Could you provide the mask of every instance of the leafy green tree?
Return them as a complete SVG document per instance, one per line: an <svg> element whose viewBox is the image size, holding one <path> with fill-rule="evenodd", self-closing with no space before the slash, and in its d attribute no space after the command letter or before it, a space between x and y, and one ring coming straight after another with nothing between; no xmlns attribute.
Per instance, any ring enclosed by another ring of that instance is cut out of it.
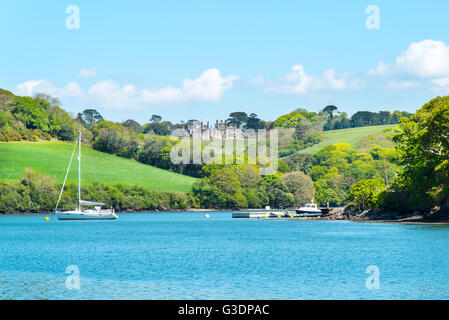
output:
<svg viewBox="0 0 449 320"><path fill-rule="evenodd" d="M20 183L8 182L4 182L0 181L0 212L3 213L31 212L39 211L39 207L35 204L33 202L30 197L30 188Z"/></svg>
<svg viewBox="0 0 449 320"><path fill-rule="evenodd" d="M379 114L378 119L379 117L380 124L387 124L391 123L391 113L388 111L380 111Z"/></svg>
<svg viewBox="0 0 449 320"><path fill-rule="evenodd" d="M95 140L93 145L95 149L100 151L114 154L118 153L123 146L123 142L124 142L118 129L110 127L105 127L107 128L102 128L98 130Z"/></svg>
<svg viewBox="0 0 449 320"><path fill-rule="evenodd" d="M331 120L334 116L334 112L337 111L338 108L335 106L333 105L329 105L327 106L322 110L323 112L324 113L328 115Z"/></svg>
<svg viewBox="0 0 449 320"><path fill-rule="evenodd" d="M47 110L49 106L49 104L46 100L40 99L36 101L29 97L16 97L14 102L12 106L12 112L15 118L25 124L26 128L33 129L38 129L44 132L49 132L49 123Z"/></svg>
<svg viewBox="0 0 449 320"><path fill-rule="evenodd" d="M123 125L124 126L130 128L136 133L142 133L144 130L142 126L136 121L131 119L128 119L122 123Z"/></svg>
<svg viewBox="0 0 449 320"><path fill-rule="evenodd" d="M332 205L341 205L345 203L347 195L351 187L360 180L381 178L380 179L385 182L385 176L384 159L378 157L374 159L372 154L354 149L347 143L334 144L323 148L313 156L313 166L308 174L313 180L315 185L317 201L322 204L328 202ZM390 180L394 179L395 173L389 165L388 172Z"/></svg>
<svg viewBox="0 0 449 320"><path fill-rule="evenodd" d="M261 189L257 188L244 188L243 190L243 194L246 199L248 208L262 208L266 202L267 203L268 203L268 199L266 195Z"/></svg>
<svg viewBox="0 0 449 320"><path fill-rule="evenodd" d="M210 174L209 179L210 183L218 187L221 191L225 193L230 194L240 191L241 186L237 176L232 169L228 168L224 168L219 170L214 171Z"/></svg>
<svg viewBox="0 0 449 320"><path fill-rule="evenodd" d="M1 89L0 87L0 109L5 110L14 102L15 97L13 93L7 90Z"/></svg>
<svg viewBox="0 0 449 320"><path fill-rule="evenodd" d="M236 174L242 188L256 188L259 186L260 180L260 174L259 169L252 165L234 165L231 167L235 174Z"/></svg>
<svg viewBox="0 0 449 320"><path fill-rule="evenodd" d="M292 155L285 158L283 160L289 168L294 171L301 171L307 174L309 173L313 166L313 156L310 154L303 153L298 153L293 155Z"/></svg>
<svg viewBox="0 0 449 320"><path fill-rule="evenodd" d="M282 178L283 182L287 189L294 197L295 205L301 205L307 203L313 199L315 193L314 186L313 182L311 178L300 171L295 171L297 172L292 172L284 174Z"/></svg>
<svg viewBox="0 0 449 320"><path fill-rule="evenodd" d="M139 139L137 137L133 136L132 136L124 143L121 149L118 154L119 155L126 158L135 159L137 158L140 147Z"/></svg>
<svg viewBox="0 0 449 320"><path fill-rule="evenodd" d="M316 189L315 197L318 203L323 205L329 203L330 206L335 206L343 204L343 200L336 190L329 186L328 181L325 179L321 179L315 182L314 181L315 191Z"/></svg>
<svg viewBox="0 0 449 320"><path fill-rule="evenodd" d="M354 127L357 127L370 126L378 124L377 120L377 114L372 112L366 111L357 111L352 117L352 123Z"/></svg>
<svg viewBox="0 0 449 320"><path fill-rule="evenodd" d="M246 123L248 120L248 115L244 112L232 112L227 120L227 124L230 125L237 127L235 128L240 128L242 124Z"/></svg>
<svg viewBox="0 0 449 320"><path fill-rule="evenodd" d="M44 211L51 211L55 206L57 198L57 193L54 181L49 177L32 170L31 168L27 168L21 180L21 184L29 188L30 192L30 197L31 201L36 205L36 209Z"/></svg>
<svg viewBox="0 0 449 320"><path fill-rule="evenodd" d="M300 120L306 118L301 113L297 111L294 111L290 113L279 117L275 120L273 124L273 128L296 128L298 125Z"/></svg>
<svg viewBox="0 0 449 320"><path fill-rule="evenodd" d="M262 188L263 188L268 199L268 203L265 205L269 205L273 207L291 207L294 203L294 199L293 194L289 193L287 187L284 185L281 174L275 174L273 175L267 175L262 178L261 183Z"/></svg>
<svg viewBox="0 0 449 320"><path fill-rule="evenodd" d="M51 95L44 93L38 93L33 96L33 99L37 100L42 99L47 101L51 107L59 107L61 104L60 100L57 98L51 96Z"/></svg>
<svg viewBox="0 0 449 320"><path fill-rule="evenodd" d="M411 118L403 117L400 126L401 131L394 138L397 143L396 148L399 164L405 166L403 172L399 174L392 189L398 193L405 192L408 196L405 204L412 210L423 209L439 204L447 203L449 196L449 157L449 96L435 98L427 103Z"/></svg>
<svg viewBox="0 0 449 320"><path fill-rule="evenodd" d="M0 110L0 129L11 129L14 124L14 118L10 112L11 111L5 110Z"/></svg>
<svg viewBox="0 0 449 320"><path fill-rule="evenodd" d="M291 170L287 164L282 160L284 159L278 159L278 170L280 173L284 173L291 172Z"/></svg>
<svg viewBox="0 0 449 320"><path fill-rule="evenodd" d="M150 119L150 122L154 124L157 123L161 122L162 118L161 116L153 114Z"/></svg>
<svg viewBox="0 0 449 320"><path fill-rule="evenodd" d="M364 179L356 183L351 189L347 197L347 199L351 201L353 206L361 210L364 210L378 207L378 197L381 191L385 189L385 185L381 179Z"/></svg>
<svg viewBox="0 0 449 320"><path fill-rule="evenodd" d="M144 126L144 132L145 134L150 133L161 136L166 136L170 134L172 130L172 126L171 122L167 121L163 121L161 122L152 122Z"/></svg>
<svg viewBox="0 0 449 320"><path fill-rule="evenodd" d="M88 124L89 125L103 121L104 119L100 113L97 110L93 109L85 109L83 112L78 114L78 118L83 122Z"/></svg>
<svg viewBox="0 0 449 320"><path fill-rule="evenodd" d="M256 130L264 128L263 124L261 123L262 121L260 118L259 119L255 113L251 113L247 119L246 121L245 128L246 129L251 129Z"/></svg>
<svg viewBox="0 0 449 320"><path fill-rule="evenodd" d="M144 140L143 146L141 150L138 155L138 161L161 168L165 169L169 169L171 164L170 160L163 157L164 154L167 154L169 147L170 149L171 144L170 140L166 137L152 136Z"/></svg>
<svg viewBox="0 0 449 320"><path fill-rule="evenodd" d="M61 140L66 141L73 141L75 137L74 130L75 129L71 126L64 124L62 125L61 125L59 130L57 133L57 134Z"/></svg>
<svg viewBox="0 0 449 320"><path fill-rule="evenodd" d="M223 208L244 208L248 206L248 202L242 192L243 191L237 176L231 168L225 168L213 170L208 177L202 179L194 184L192 188L193 193L198 199L202 207Z"/></svg>

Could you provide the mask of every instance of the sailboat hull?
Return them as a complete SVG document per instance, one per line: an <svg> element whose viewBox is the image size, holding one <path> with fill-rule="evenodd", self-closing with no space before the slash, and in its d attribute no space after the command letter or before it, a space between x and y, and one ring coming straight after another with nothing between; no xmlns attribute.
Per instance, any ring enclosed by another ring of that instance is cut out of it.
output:
<svg viewBox="0 0 449 320"><path fill-rule="evenodd" d="M93 211L69 211L65 212L60 212L56 213L56 216L58 220L114 220L118 219L118 217L114 212L110 211L97 212Z"/></svg>

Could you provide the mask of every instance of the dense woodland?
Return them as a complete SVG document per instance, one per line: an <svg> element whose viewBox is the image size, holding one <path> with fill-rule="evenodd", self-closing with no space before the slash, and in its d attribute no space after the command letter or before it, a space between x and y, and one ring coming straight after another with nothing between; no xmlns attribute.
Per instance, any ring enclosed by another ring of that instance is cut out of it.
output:
<svg viewBox="0 0 449 320"><path fill-rule="evenodd" d="M370 179L358 181L348 195L348 199L352 201L352 205L364 209L369 208L373 209L392 210L403 213L408 213L415 211L426 213L438 212L444 214L449 213L449 159L449 96L435 98L422 107L410 118L405 118L401 120L398 133L393 137L396 143L394 151L394 160L401 169L388 189L378 179Z"/></svg>
<svg viewBox="0 0 449 320"><path fill-rule="evenodd" d="M194 119L179 123L164 121L160 115L152 115L147 123L141 124L131 119L118 123L105 120L97 110L89 108L76 115L71 115L61 108L58 100L45 94L39 94L33 97L19 97L6 90L0 90L0 142L26 140L31 141L56 139L66 141L73 141L77 130L83 131L83 143L97 150L168 170L200 178L189 194L152 191L123 185L109 186L99 183L94 186L85 186L84 194L113 206L118 210L164 210L196 207L209 208L258 208L268 205L275 207L293 207L309 201L313 198L319 203L335 206L349 204L360 209L373 208L387 208L393 210L424 210L440 204L447 196L447 186L443 184L448 173L447 141L437 137L448 137L447 129L449 106L447 97L434 99L414 114L397 111L392 112L384 111L376 113L361 110L350 117L333 106L326 106L318 113L297 109L272 121L261 120L254 113L232 112L226 122L230 125L244 130L253 129L280 129L279 150L280 161L278 173L261 177L258 165L219 165L215 164L195 165L174 165L169 158L171 150L179 141L169 136L173 129L186 129ZM12 183L0 182L0 212L17 211L50 211L54 206L59 186L46 176L32 171L26 171L20 182ZM314 155L297 152L321 141L323 131L346 128L401 123L396 129L385 129L381 136L372 136L361 140L355 149L346 143L327 146ZM76 188L69 185L65 190L67 197L63 207L73 206L76 200ZM418 176L424 180L417 182ZM387 176L390 184L386 186Z"/></svg>

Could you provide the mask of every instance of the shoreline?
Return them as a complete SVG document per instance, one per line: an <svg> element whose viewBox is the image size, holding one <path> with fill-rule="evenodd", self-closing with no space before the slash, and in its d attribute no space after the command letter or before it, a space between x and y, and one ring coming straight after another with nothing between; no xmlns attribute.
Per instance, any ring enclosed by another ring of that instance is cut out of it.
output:
<svg viewBox="0 0 449 320"><path fill-rule="evenodd" d="M360 223L383 223L396 224L419 225L449 225L449 217L445 217L428 219L421 215L416 215L395 219L388 219L370 218L365 216L361 217L356 215L355 216L343 215L344 210L340 209L336 209L321 217L301 218L267 218L266 220L300 221L344 221ZM232 212L237 210L227 209L189 208L187 209L150 210L135 210L115 211L119 214L136 213L145 213L149 214L156 213L168 213L186 212L193 213ZM0 216L5 215L51 215L55 212L45 211L40 212L8 212L0 213ZM252 210L264 210L262 209L249 209Z"/></svg>
<svg viewBox="0 0 449 320"><path fill-rule="evenodd" d="M361 223L387 223L394 224L415 225L449 225L449 220L446 219L442 220L437 220L433 221L422 219L418 219L415 221L398 219L400 220L380 220L376 219L368 220L363 220L354 219L350 220L347 221L349 221Z"/></svg>
<svg viewBox="0 0 449 320"><path fill-rule="evenodd" d="M340 208L336 209L331 209L328 214L323 215L319 220L332 220L349 221L361 223L384 223L397 224L420 225L449 225L449 216L437 213L432 215L427 215L417 212L409 214L402 214L397 212L381 211L368 210L361 212L356 212L348 210L348 208Z"/></svg>
<svg viewBox="0 0 449 320"><path fill-rule="evenodd" d="M229 209L212 209L194 208L190 208L188 209L178 209L156 210L132 210L116 211L114 212L120 214L135 213L165 213L188 212L231 212L235 210ZM1 211L0 216L5 215L50 215L55 213L52 211L41 211L39 212L2 212Z"/></svg>

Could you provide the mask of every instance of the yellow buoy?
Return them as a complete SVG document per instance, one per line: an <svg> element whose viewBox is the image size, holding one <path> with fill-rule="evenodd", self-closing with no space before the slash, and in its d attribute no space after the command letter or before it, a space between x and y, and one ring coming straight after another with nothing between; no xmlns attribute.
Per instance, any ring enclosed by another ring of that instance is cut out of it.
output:
<svg viewBox="0 0 449 320"><path fill-rule="evenodd" d="M51 219L49 217L45 217L45 220L48 221Z"/></svg>

